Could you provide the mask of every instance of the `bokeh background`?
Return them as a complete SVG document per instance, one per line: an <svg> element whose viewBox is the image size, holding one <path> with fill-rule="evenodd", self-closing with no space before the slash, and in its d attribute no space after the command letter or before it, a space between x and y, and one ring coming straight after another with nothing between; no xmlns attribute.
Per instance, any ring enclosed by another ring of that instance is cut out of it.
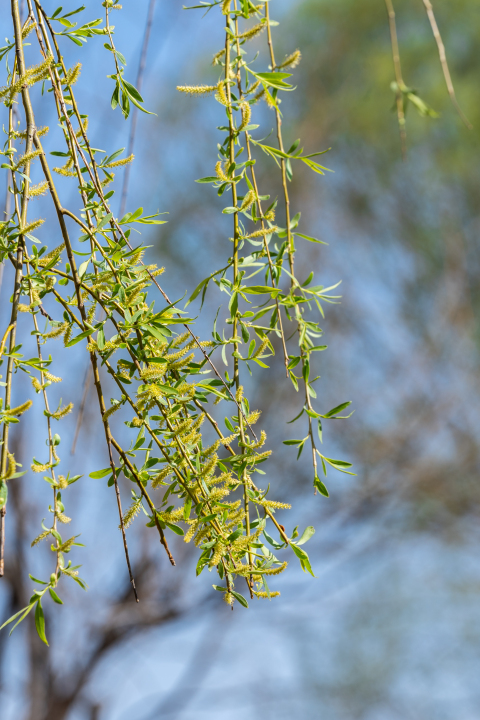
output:
<svg viewBox="0 0 480 720"><path fill-rule="evenodd" d="M95 397L90 393L74 456L70 454L76 423L75 412L60 424L62 467L85 476L65 494L66 510L86 547L74 553L90 589L85 594L74 584L62 590L65 606L46 609L50 649L41 644L28 620L11 635L0 633L0 714L3 720L178 720L309 717L330 720L477 720L480 714L479 405L479 141L480 7L472 0L436 0L435 8L460 104L474 127L468 132L450 104L431 31L421 0L397 0L396 9L404 78L441 117L423 119L410 107L407 118L408 156L402 163L391 82L394 78L387 18L382 0L271 0L277 58L300 47L304 57L294 76L297 92L285 94L282 105L287 146L299 136L309 152L331 148L324 163L335 171L322 177L298 167L291 188L293 212L302 211L302 230L329 244L303 246L297 262L306 277L312 267L323 286L341 281L342 303L329 306L323 326L327 350L318 360L320 406L325 410L350 399L356 412L349 421L329 424L324 437L325 454L354 462L356 477L328 472L329 499L313 495L307 456L296 464L294 451L281 445L302 402L286 385L280 370L252 378L249 393L275 450L269 477L278 498L292 500L293 509L281 516L288 529L312 524L318 530L307 547L317 578L306 576L294 562L276 584L282 597L230 611L210 586L216 579L207 572L195 580L193 547L175 542L176 569L167 564L155 537L138 521L128 535L141 603L135 606L128 583L113 491L87 474L107 464ZM220 267L230 252L228 218L221 215L222 200L194 179L213 174L222 111L212 99L192 99L176 93L176 85L217 81L210 57L222 47L223 23L217 11L183 10L179 2L156 1L143 87L146 107L157 115L138 117L127 209L167 210L169 223L146 233L152 260L167 267L163 285L174 298L191 291L212 267ZM27 576L50 572L48 547L28 549L49 509L50 495L45 481L31 472L10 484L6 576L0 583L0 618L25 605L32 588ZM89 133L94 146L111 152L127 145L130 123L110 109L110 57L96 37L83 50L63 40L69 64L84 63L76 94L82 111L92 113ZM128 59L127 78L135 81L149 3L127 0L116 17L116 45ZM65 378L57 395L80 406L88 357L79 349L73 361L58 343L53 371ZM42 458L44 439L41 409L27 413L14 433L16 450L28 469L32 455ZM207 334L222 296L212 288L198 322L199 334ZM260 192L280 194L274 165L260 157ZM0 296L0 327L8 325L11 272L6 266ZM37 94L37 125L50 124L52 141L59 136L46 99ZM265 136L274 126L274 114L264 104L254 109ZM16 376L15 398L20 401L33 394L27 377ZM63 203L78 208L75 191L68 179L60 186ZM10 34L8 2L0 7L2 34ZM88 19L102 15L100 2L86 2ZM265 67L268 63L264 36L255 41ZM53 247L61 242L44 225L42 237ZM115 177L119 207L122 171ZM29 318L22 316L29 351ZM40 212L49 219L51 210L46 200ZM46 0L49 13L57 6Z"/></svg>

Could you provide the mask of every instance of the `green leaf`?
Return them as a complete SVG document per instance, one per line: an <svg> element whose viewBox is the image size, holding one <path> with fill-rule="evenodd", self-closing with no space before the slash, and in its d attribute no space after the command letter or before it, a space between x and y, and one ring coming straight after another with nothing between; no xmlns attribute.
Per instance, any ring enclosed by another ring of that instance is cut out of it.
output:
<svg viewBox="0 0 480 720"><path fill-rule="evenodd" d="M343 473L351 475L355 475L355 473L349 471L346 469L352 467L351 463L339 460L328 458L320 454L317 449L317 451L320 457L333 467Z"/></svg>
<svg viewBox="0 0 480 720"><path fill-rule="evenodd" d="M6 505L8 494L7 484L5 481L1 481L0 484L0 509L4 507Z"/></svg>
<svg viewBox="0 0 480 720"><path fill-rule="evenodd" d="M48 585L48 583L40 580L36 578L30 574L29 573L29 578L33 581L40 584L44 585Z"/></svg>
<svg viewBox="0 0 480 720"><path fill-rule="evenodd" d="M295 544L291 543L290 546L297 557L299 558L301 566L304 572L309 572L315 578L309 559L308 555L303 549L299 547Z"/></svg>
<svg viewBox="0 0 480 720"><path fill-rule="evenodd" d="M247 294L269 294L273 296L271 297L275 297L282 291L278 288L275 288L267 286L250 286L246 287L242 287L240 292Z"/></svg>
<svg viewBox="0 0 480 720"><path fill-rule="evenodd" d="M219 178L215 176L209 176L199 179L198 179L194 182L201 183L207 183L218 182L219 180Z"/></svg>
<svg viewBox="0 0 480 720"><path fill-rule="evenodd" d="M89 474L89 477L93 479L99 479L104 477L110 473L111 473L111 467L107 467L107 468L101 470L95 471Z"/></svg>
<svg viewBox="0 0 480 720"><path fill-rule="evenodd" d="M292 86L284 82L285 78L291 77L291 73L267 72L265 73L254 73L256 77L262 81L266 85L279 89L288 90L293 89Z"/></svg>
<svg viewBox="0 0 480 720"><path fill-rule="evenodd" d="M1 630L16 619L18 617L22 615L24 616L18 621L14 627L11 632L13 631L13 630L18 624L28 613L33 608L34 604L34 603L24 608L12 616L0 626L0 630Z"/></svg>
<svg viewBox="0 0 480 720"><path fill-rule="evenodd" d="M63 604L63 602L52 588L49 588L49 592L54 602L58 604Z"/></svg>
<svg viewBox="0 0 480 720"><path fill-rule="evenodd" d="M314 481L314 485L322 495L328 498L329 497L329 493L326 487L322 481L317 477L316 477Z"/></svg>
<svg viewBox="0 0 480 720"><path fill-rule="evenodd" d="M297 236L312 242L320 244L328 245L328 243L319 240L310 236L301 233L295 232L295 236Z"/></svg>
<svg viewBox="0 0 480 720"><path fill-rule="evenodd" d="M48 646L48 642L45 633L45 621L44 614L40 598L39 598L37 602L35 613L35 625L39 636L42 641Z"/></svg>
<svg viewBox="0 0 480 720"><path fill-rule="evenodd" d="M326 418L330 418L343 410L351 405L351 401L350 401L343 403L330 410L330 411L320 417Z"/></svg>
<svg viewBox="0 0 480 720"><path fill-rule="evenodd" d="M90 260L89 258L88 260L84 262L79 266L78 273L80 279L82 279L85 274L89 264Z"/></svg>
<svg viewBox="0 0 480 720"><path fill-rule="evenodd" d="M246 608L249 608L248 603L246 599L239 593L235 591L231 590L232 594L239 603Z"/></svg>
<svg viewBox="0 0 480 720"><path fill-rule="evenodd" d="M294 544L298 545L296 546L305 544L315 533L315 528L312 526L308 526L304 531L302 535L299 540Z"/></svg>
<svg viewBox="0 0 480 720"><path fill-rule="evenodd" d="M168 522L165 522L166 526L176 534L181 536L185 535L183 529L178 526L175 525Z"/></svg>
<svg viewBox="0 0 480 720"><path fill-rule="evenodd" d="M102 328L98 331L97 338L97 345L99 349L99 350L103 350L105 346L105 336L103 328Z"/></svg>

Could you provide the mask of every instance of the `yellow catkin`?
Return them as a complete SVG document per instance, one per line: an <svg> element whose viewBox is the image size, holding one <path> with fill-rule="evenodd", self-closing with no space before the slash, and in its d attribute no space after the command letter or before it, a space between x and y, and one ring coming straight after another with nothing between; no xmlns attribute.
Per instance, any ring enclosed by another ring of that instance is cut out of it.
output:
<svg viewBox="0 0 480 720"><path fill-rule="evenodd" d="M31 199L45 195L48 190L49 186L48 182L44 181L34 185L30 186L28 194L29 198Z"/></svg>
<svg viewBox="0 0 480 720"><path fill-rule="evenodd" d="M79 573L79 571L78 570L74 570L67 568L61 568L62 575L63 574L64 574L70 577L77 577Z"/></svg>
<svg viewBox="0 0 480 720"><path fill-rule="evenodd" d="M65 476L61 475L59 475L57 480L59 488L62 489L64 489L68 487L68 482Z"/></svg>
<svg viewBox="0 0 480 720"><path fill-rule="evenodd" d="M65 243L63 243L51 251L46 255L42 256L38 262L38 266L44 267L50 263L57 255L60 260L60 255L62 251L65 247Z"/></svg>
<svg viewBox="0 0 480 720"><path fill-rule="evenodd" d="M168 364L169 369L174 371L180 369L185 366L189 364L194 357L194 353L190 353L188 356L181 360L177 362L171 363Z"/></svg>
<svg viewBox="0 0 480 720"><path fill-rule="evenodd" d="M236 391L235 398L237 403L240 403L243 397L243 387L241 384Z"/></svg>
<svg viewBox="0 0 480 720"><path fill-rule="evenodd" d="M67 524L71 522L71 518L62 513L58 512L56 516L59 522L63 524Z"/></svg>
<svg viewBox="0 0 480 720"><path fill-rule="evenodd" d="M215 54L212 60L212 65L217 65L223 57L225 54L225 50L224 48Z"/></svg>
<svg viewBox="0 0 480 720"><path fill-rule="evenodd" d="M238 129L239 132L243 131L249 125L251 118L252 113L250 104L244 100L239 106L241 110L242 116L242 121Z"/></svg>
<svg viewBox="0 0 480 720"><path fill-rule="evenodd" d="M29 223L25 226L21 228L20 227L21 233L22 235L26 235L31 233L35 231L37 229L44 224L45 220L43 219L38 219Z"/></svg>
<svg viewBox="0 0 480 720"><path fill-rule="evenodd" d="M143 380L150 380L161 379L165 371L162 367L162 365L153 365L141 370L140 374Z"/></svg>
<svg viewBox="0 0 480 720"><path fill-rule="evenodd" d="M195 534L196 531L199 524L198 521L193 521L184 537L184 541L185 543L189 543L192 539Z"/></svg>
<svg viewBox="0 0 480 720"><path fill-rule="evenodd" d="M29 87L38 82L48 77L49 73L49 68L53 61L54 60L52 55L48 55L39 65L32 66L25 71L24 75L18 77L18 79L11 85L0 88L0 100L8 96L6 101L9 105L14 98L25 86Z"/></svg>
<svg viewBox="0 0 480 720"><path fill-rule="evenodd" d="M38 544L44 539L49 536L51 531L50 530L46 530L39 535L32 541L31 546L32 547L36 546Z"/></svg>
<svg viewBox="0 0 480 720"><path fill-rule="evenodd" d="M36 21L32 22L29 21L24 27L22 30L21 37L22 35L22 40L25 40L31 32L35 29L37 25Z"/></svg>
<svg viewBox="0 0 480 720"><path fill-rule="evenodd" d="M255 461L258 462L268 458L272 453L272 452L273 451L269 450L255 456Z"/></svg>
<svg viewBox="0 0 480 720"><path fill-rule="evenodd" d="M72 547L75 541L75 537L71 537L56 548L57 553L58 552L63 552L68 553Z"/></svg>
<svg viewBox="0 0 480 720"><path fill-rule="evenodd" d="M123 517L123 523L125 528L127 528L131 525L133 521L140 511L141 507L141 499L136 499L132 504L125 513ZM121 528L121 525L118 526Z"/></svg>
<svg viewBox="0 0 480 720"><path fill-rule="evenodd" d="M141 283L132 291L128 297L126 305L130 307L134 305L138 305L140 303L144 301L140 296L143 290L149 283Z"/></svg>
<svg viewBox="0 0 480 720"><path fill-rule="evenodd" d="M222 13L225 15L229 14L231 5L231 0L223 0L222 3Z"/></svg>
<svg viewBox="0 0 480 720"><path fill-rule="evenodd" d="M217 454L215 453L214 453L209 460L202 468L200 474L200 476L204 477L209 475L214 472L218 458Z"/></svg>
<svg viewBox="0 0 480 720"><path fill-rule="evenodd" d="M48 463L42 464L31 463L31 470L36 473L39 473L44 472L50 468L51 466L52 465Z"/></svg>
<svg viewBox="0 0 480 720"><path fill-rule="evenodd" d="M215 95L215 99L221 104L225 106L228 106L228 98L225 89L225 84L224 82L220 82L217 87L217 91Z"/></svg>
<svg viewBox="0 0 480 720"><path fill-rule="evenodd" d="M110 173L108 177L101 182L101 185L103 188L110 184L112 182L113 182L115 175L114 173Z"/></svg>
<svg viewBox="0 0 480 720"><path fill-rule="evenodd" d="M206 448L203 452L204 457L206 458L208 457L217 450L220 444L220 440L218 440L215 442L210 446Z"/></svg>
<svg viewBox="0 0 480 720"><path fill-rule="evenodd" d="M4 477L5 480L9 480L15 474L17 465L13 454L9 452L7 452L8 465L7 466L6 473Z"/></svg>
<svg viewBox="0 0 480 720"><path fill-rule="evenodd" d="M222 558L225 553L226 548L224 544L219 540L214 547L214 552L208 564L212 567L218 565Z"/></svg>
<svg viewBox="0 0 480 720"><path fill-rule="evenodd" d="M27 401L20 405L16 407L6 410L4 410L4 414L11 416L18 417L25 413L33 404L31 400L27 400Z"/></svg>
<svg viewBox="0 0 480 720"><path fill-rule="evenodd" d="M37 393L41 391L43 388L42 384L39 382L37 378L33 377L31 379L32 385Z"/></svg>
<svg viewBox="0 0 480 720"><path fill-rule="evenodd" d="M17 170L23 167L43 153L41 150L35 150L28 153L26 153L18 159L14 167L16 171Z"/></svg>
<svg viewBox="0 0 480 720"><path fill-rule="evenodd" d="M121 403L116 403L106 410L102 417L102 418L104 422L110 418L116 411L120 409L121 405Z"/></svg>
<svg viewBox="0 0 480 720"><path fill-rule="evenodd" d="M258 502L261 506L271 509L291 509L291 505L290 504L274 501L267 500L263 500Z"/></svg>
<svg viewBox="0 0 480 720"><path fill-rule="evenodd" d="M250 446L250 448L254 450L259 448L263 446L265 444L266 438L266 433L263 429L261 432L260 439L255 443Z"/></svg>
<svg viewBox="0 0 480 720"><path fill-rule="evenodd" d="M275 211L276 210L272 209L265 213L264 218L265 220L273 222L275 219Z"/></svg>
<svg viewBox="0 0 480 720"><path fill-rule="evenodd" d="M224 600L228 605L232 606L234 602L234 597L231 592L228 591L224 593Z"/></svg>
<svg viewBox="0 0 480 720"><path fill-rule="evenodd" d="M64 338L64 345L66 346L70 340L73 328L73 323L70 323L66 329L64 335L63 340Z"/></svg>
<svg viewBox="0 0 480 720"><path fill-rule="evenodd" d="M30 305L26 305L21 303L18 306L18 311L21 312L30 312L31 310Z"/></svg>
<svg viewBox="0 0 480 720"><path fill-rule="evenodd" d="M263 236L268 235L277 231L278 227L277 226L273 226L273 227L262 228L246 235L242 235L240 239L250 239Z"/></svg>
<svg viewBox="0 0 480 720"><path fill-rule="evenodd" d="M134 154L131 154L131 155L125 158L116 160L103 166L104 167L110 168L122 166L126 165L130 163L134 160Z"/></svg>
<svg viewBox="0 0 480 720"><path fill-rule="evenodd" d="M52 382L62 382L62 378L57 377L56 375L52 375L52 373L46 372L44 374L48 381L49 379L51 383Z"/></svg>
<svg viewBox="0 0 480 720"><path fill-rule="evenodd" d="M227 488L218 488L212 488L209 498L210 502L217 503L215 502L220 502L231 493Z"/></svg>
<svg viewBox="0 0 480 720"><path fill-rule="evenodd" d="M270 575L277 575L283 572L286 568L288 564L286 561L277 567L273 567L263 570L263 574Z"/></svg>
<svg viewBox="0 0 480 720"><path fill-rule="evenodd" d="M87 132L89 123L89 119L85 118L81 123L81 127L77 130L75 134L77 138L79 138L84 135L83 134Z"/></svg>
<svg viewBox="0 0 480 720"><path fill-rule="evenodd" d="M70 170L65 166L61 167L54 167L53 169L56 173L65 177L75 177L78 175L77 174L75 170Z"/></svg>
<svg viewBox="0 0 480 720"><path fill-rule="evenodd" d="M252 425L256 423L260 417L261 413L261 411L255 410L257 411L252 411L247 417L247 421L249 425Z"/></svg>
<svg viewBox="0 0 480 720"><path fill-rule="evenodd" d="M270 591L270 595L268 595L268 593L264 591L254 591L254 595L258 598L269 599L271 598L280 596L280 592L278 591Z"/></svg>
<svg viewBox="0 0 480 720"><path fill-rule="evenodd" d="M255 358L260 357L263 353L269 344L268 338L266 336L262 341L260 345L254 353L253 356Z"/></svg>
<svg viewBox="0 0 480 720"><path fill-rule="evenodd" d="M215 166L215 170L217 178L223 182L229 182L230 180L224 170L223 165L221 161L218 161Z"/></svg>
<svg viewBox="0 0 480 720"><path fill-rule="evenodd" d="M167 466L154 477L151 484L152 488L156 488L160 485L166 484L165 481L172 473L172 470L170 466Z"/></svg>
<svg viewBox="0 0 480 720"><path fill-rule="evenodd" d="M246 94L250 94L255 92L258 88L260 85L260 80L258 80L250 86L246 92Z"/></svg>
<svg viewBox="0 0 480 720"><path fill-rule="evenodd" d="M254 97L254 101L256 102L264 97L265 93L265 88L262 87L255 95Z"/></svg>
<svg viewBox="0 0 480 720"><path fill-rule="evenodd" d="M236 433L229 436L222 438L220 442L226 447L230 446L233 441L238 437L238 433Z"/></svg>
<svg viewBox="0 0 480 720"><path fill-rule="evenodd" d="M185 332L176 337L170 344L170 348L174 348L179 346L182 344L189 338L190 334L189 332Z"/></svg>
<svg viewBox="0 0 480 720"><path fill-rule="evenodd" d="M41 337L45 339L45 340L50 339L55 339L61 337L65 332L69 324L66 322L61 325L53 329L47 333L42 334Z"/></svg>
<svg viewBox="0 0 480 720"><path fill-rule="evenodd" d="M252 39L260 34L265 29L266 25L265 23L258 23L258 24L238 35L237 38L242 41L247 41Z"/></svg>
<svg viewBox="0 0 480 720"><path fill-rule="evenodd" d="M241 205L240 208L241 211L244 211L251 207L255 200L255 193L253 190L249 190L247 194L245 195Z"/></svg>
<svg viewBox="0 0 480 720"><path fill-rule="evenodd" d="M82 65L79 61L76 65L68 70L64 82L68 85L74 85L77 81L81 73L81 69Z"/></svg>
<svg viewBox="0 0 480 720"><path fill-rule="evenodd" d="M286 58L281 64L277 66L279 70L280 69L288 67L292 68L292 69L298 66L302 58L301 51L298 49L293 52L293 53L286 57Z"/></svg>
<svg viewBox="0 0 480 720"><path fill-rule="evenodd" d="M91 325L94 323L96 307L96 301L90 308L88 311L87 316L87 322Z"/></svg>
<svg viewBox="0 0 480 720"><path fill-rule="evenodd" d="M27 134L26 130L25 132L12 131L10 135L11 135L12 138L17 139L17 138L23 141L26 140ZM45 127L37 128L36 132L38 137L41 137L45 135L49 132L49 127L47 126L43 126Z"/></svg>
<svg viewBox="0 0 480 720"><path fill-rule="evenodd" d="M61 408L54 413L51 414L53 418L59 420L63 418L67 415L72 411L74 406L73 403L70 403Z"/></svg>
<svg viewBox="0 0 480 720"><path fill-rule="evenodd" d="M177 90L180 92L192 95L203 95L211 93L217 91L217 86L209 86L205 85L193 86L186 85L184 86L177 86Z"/></svg>

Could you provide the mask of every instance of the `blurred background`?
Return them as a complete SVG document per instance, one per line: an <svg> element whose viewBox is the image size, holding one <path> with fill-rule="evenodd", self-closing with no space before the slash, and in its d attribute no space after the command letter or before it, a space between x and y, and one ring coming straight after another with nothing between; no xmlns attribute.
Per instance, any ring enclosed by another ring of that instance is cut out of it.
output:
<svg viewBox="0 0 480 720"><path fill-rule="evenodd" d="M480 7L471 0L436 0L435 9L460 105L474 127L468 132L450 103L430 26L421 0L398 0L396 7L404 80L441 116L422 119L411 106L407 116L407 160L402 162L391 82L394 78L387 14L382 0L271 0L277 59L300 47L304 60L294 72L295 93L285 93L282 105L286 146L299 137L308 152L332 148L322 159L334 172L321 177L298 167L291 189L292 212L302 211L301 230L329 245L302 244L297 260L300 275L315 270L317 282L327 286L341 280L342 303L328 306L323 328L328 351L319 354L317 391L322 412L350 399L356 412L348 421L329 424L324 433L324 454L354 462L355 478L330 470L326 483L331 497L313 496L308 456L297 463L295 450L281 445L282 438L303 436L285 423L299 412L302 400L286 385L282 370L254 376L248 389L252 405L263 410L262 424L275 451L268 475L277 499L291 501L294 509L280 516L287 527L314 525L317 531L307 547L317 579L305 575L294 562L275 584L282 597L229 610L210 586L216 579L206 571L196 580L194 547L174 542L175 568L169 566L155 536L138 521L127 534L141 603L134 604L125 567L114 492L87 474L107 464L95 396L89 394L74 455L71 450L87 365L87 354L47 345L56 359L51 369L65 381L52 389L52 400L74 401L76 410L60 425L62 469L85 476L63 495L73 531L87 547L73 553L90 588L86 594L75 585L60 588L65 606L46 609L49 649L38 640L30 617L10 636L0 632L0 707L2 720L178 720L311 717L332 720L476 720L480 717L479 400L479 139ZM211 98L188 98L176 92L176 85L217 82L218 73L210 59L223 45L223 24L218 11L184 10L178 2L156 1L142 93L153 116L138 116L127 208L168 211L168 224L147 232L151 260L166 267L163 286L173 298L188 292L230 253L228 218L220 213L224 204L207 185L194 184L195 179L213 174L222 110ZM50 493L42 478L30 472L10 484L5 578L0 582L0 619L5 619L26 603L33 587L27 576L50 573L51 554L47 546L28 549L49 509ZM94 146L112 152L127 145L131 122L109 108L111 60L100 38L91 39L83 50L63 40L69 64L84 63L76 94L82 112L91 114L89 134ZM148 9L148 1L125 0L123 11L115 15L117 48L127 57L126 78L135 83ZM44 452L43 414L40 408L27 413L12 434L25 469ZM278 173L265 157L258 157L261 193L279 196ZM208 336L216 309L224 300L213 286L198 321L199 335ZM48 97L36 93L37 125L50 124L49 150L58 136ZM0 296L0 327L7 327L12 272L6 266ZM274 114L262 103L253 110L261 138L274 128ZM63 204L78 209L74 180L59 185ZM33 396L28 378L17 376L14 401ZM21 316L26 352L34 352L28 316ZM0 8L1 30L11 34L8 2ZM45 224L38 235L52 247L61 243ZM265 69L268 64L265 36L254 41ZM88 20L102 15L100 2L86 2ZM52 217L48 199L35 201L42 217ZM116 175L116 210L120 205L122 169ZM44 5L51 14L57 5L50 0Z"/></svg>

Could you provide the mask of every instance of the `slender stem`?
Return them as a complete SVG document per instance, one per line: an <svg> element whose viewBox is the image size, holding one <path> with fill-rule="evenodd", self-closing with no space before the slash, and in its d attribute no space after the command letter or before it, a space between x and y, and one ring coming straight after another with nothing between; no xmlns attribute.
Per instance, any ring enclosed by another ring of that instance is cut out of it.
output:
<svg viewBox="0 0 480 720"><path fill-rule="evenodd" d="M10 336L9 352L12 353L15 346L18 309L21 287L24 246L24 237L20 234L18 241L12 307L10 323L13 327ZM12 0L11 7L14 28L16 60L19 76L25 75L25 66L22 37L22 28L19 9L18 0ZM33 142L33 136L35 128L34 117L29 94L28 86L24 85L21 90L22 100L26 122L26 154L31 153ZM26 226L28 202L30 162L26 162L24 170L25 179L23 184L21 213L18 219L21 228ZM10 355L7 362L5 399L4 408L10 409L14 362L14 358ZM3 430L3 439L0 470L0 477L5 477L8 454L9 424L5 422ZM6 502L0 510L2 518L2 525L1 534L4 539L0 543L0 578L4 574L4 549ZM6 483L5 479L1 480L0 484Z"/></svg>
<svg viewBox="0 0 480 720"><path fill-rule="evenodd" d="M141 95L148 47L155 7L156 0L149 0L149 5L139 64L136 81L136 88ZM119 216L122 218L125 213L131 167L128 163L125 169L123 183ZM138 109L133 106L131 124L127 152L127 157L132 156L135 138L138 113Z"/></svg>
<svg viewBox="0 0 480 720"><path fill-rule="evenodd" d="M235 162L235 129L234 125L230 82L231 62L231 42L229 33L227 31L225 41L225 86L227 98L227 113L229 124L229 153L230 165ZM233 357L234 365L233 379L237 392L237 401L240 406L242 401L239 396L240 386L240 380L238 350L239 345L238 336L238 311L236 309L233 320L233 329L232 333L234 349ZM233 292L237 293L240 282L238 262L239 238L239 230L238 211L233 214L234 224L233 274ZM245 468L241 478L244 489L244 506L245 512L246 534L250 536L250 513L248 491L249 478ZM242 445L241 454L245 454L245 443L244 414L239 412L239 421L240 437ZM231 185L233 206L237 207L238 201L234 170L231 174L232 181ZM251 597L253 597L252 580L248 582ZM230 24L230 16L227 14L227 24Z"/></svg>
<svg viewBox="0 0 480 720"><path fill-rule="evenodd" d="M435 17L432 4L430 0L423 0L423 4L424 4L438 50L443 73L449 95L454 106L458 114L467 128L470 130L474 128L473 127L463 112L457 100L447 61L445 48Z"/></svg>
<svg viewBox="0 0 480 720"><path fill-rule="evenodd" d="M392 0L385 0L389 22L393 61L397 86L396 93L396 97L397 113L401 145L402 159L406 160L406 121L405 117L403 96L402 91L405 86L402 76L401 64L396 26L395 13Z"/></svg>
<svg viewBox="0 0 480 720"><path fill-rule="evenodd" d="M294 236L291 231L290 206L286 167L286 160L281 157L281 164L282 182L284 197L287 234L287 244L290 270L291 274L291 283L292 291L296 285L294 273L294 255L295 251L294 242ZM302 377L304 380L304 385L305 403L308 409L312 410L311 400L306 370L308 370L309 366L308 356L304 349L302 339L302 328L303 320L298 306L295 306L295 315L297 322L297 330L299 339L300 353L302 365ZM265 15L267 22L267 33L272 72L277 68L275 60L271 29L269 10L269 3L265 3ZM318 477L317 466L317 455L316 446L313 429L312 418L308 414L308 434L310 439L314 477ZM280 111L277 104L275 108L277 130L277 134L279 149L284 153L284 147L282 133L282 124Z"/></svg>

